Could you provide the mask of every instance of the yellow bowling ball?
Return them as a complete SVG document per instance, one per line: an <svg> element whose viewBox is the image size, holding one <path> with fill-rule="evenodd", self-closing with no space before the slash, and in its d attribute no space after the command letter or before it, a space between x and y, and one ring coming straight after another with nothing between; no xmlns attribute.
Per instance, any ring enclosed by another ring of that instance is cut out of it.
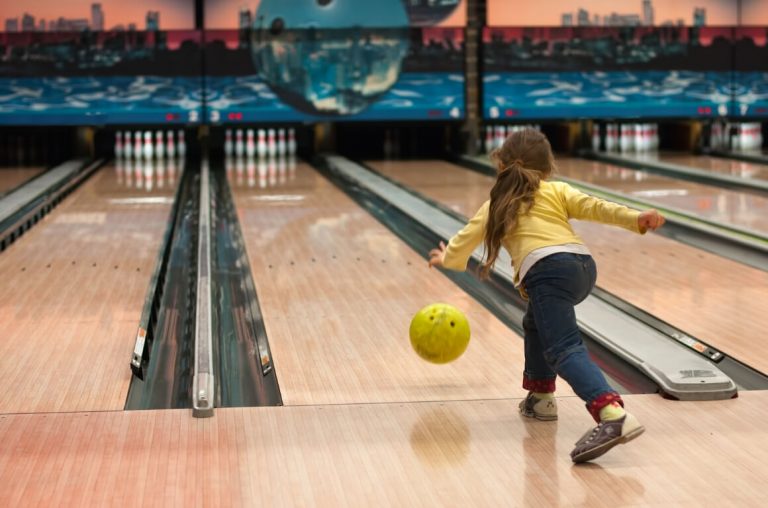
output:
<svg viewBox="0 0 768 508"><path fill-rule="evenodd" d="M412 347L420 357L432 363L441 364L450 362L461 356L467 348L470 337L470 330L468 321L461 311L450 305L442 303L435 303L422 308L414 317L411 322L409 332Z"/></svg>

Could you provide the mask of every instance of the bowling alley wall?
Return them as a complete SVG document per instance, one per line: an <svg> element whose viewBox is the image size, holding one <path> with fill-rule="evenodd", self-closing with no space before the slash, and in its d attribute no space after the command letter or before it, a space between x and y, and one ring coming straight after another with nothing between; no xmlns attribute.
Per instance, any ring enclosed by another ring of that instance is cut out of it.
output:
<svg viewBox="0 0 768 508"><path fill-rule="evenodd" d="M674 118L759 117L768 115L768 59L768 2L757 0L540 0L534 2L510 2L506 0L487 0L487 25L483 32L483 110L485 119L504 121L556 118Z"/></svg>
<svg viewBox="0 0 768 508"><path fill-rule="evenodd" d="M458 121L466 117L465 41L467 18L467 0L133 0L24 1L0 3L0 125L58 125L207 124L337 121ZM761 0L545 0L530 1L485 0L487 17L481 35L481 107L484 119L493 122L522 122L582 118L699 118L768 116L768 2Z"/></svg>
<svg viewBox="0 0 768 508"><path fill-rule="evenodd" d="M134 124L263 123L329 120L456 120L464 117L464 29L467 9L464 0L421 1L383 0L362 3L358 0L266 0L247 2L229 0L75 1L28 0L20 4L4 2L0 8L3 25L0 35L0 125L59 124L83 125Z"/></svg>

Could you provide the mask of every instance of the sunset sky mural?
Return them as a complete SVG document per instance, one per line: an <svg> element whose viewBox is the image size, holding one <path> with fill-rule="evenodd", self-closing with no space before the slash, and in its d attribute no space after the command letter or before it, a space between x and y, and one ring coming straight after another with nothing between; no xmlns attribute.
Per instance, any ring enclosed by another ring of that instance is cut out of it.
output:
<svg viewBox="0 0 768 508"><path fill-rule="evenodd" d="M563 14L572 14L575 25L579 9L586 9L593 24L595 15L599 16L600 24L603 24L603 18L614 13L621 15L636 14L643 18L644 0L539 0L532 2L501 0L487 0L488 25L497 26L561 26ZM677 24L680 19L687 25L693 25L693 13L695 8L703 8L706 12L706 25L736 25L738 21L738 0L651 0L650 4L653 11L654 25L661 25L667 22ZM751 11L766 11L765 0L740 0Z"/></svg>
<svg viewBox="0 0 768 508"><path fill-rule="evenodd" d="M25 13L35 17L35 25L39 26L40 20L45 20L46 24L61 17L68 19L86 19L92 22L92 4L100 4L104 19L104 29L108 30L119 25L126 27L133 22L140 31L146 27L146 16L148 11L159 11L160 29L194 29L195 0L103 0L94 2L93 0L68 0L64 2L57 0L26 0L22 2L0 2L0 29L5 29L7 19L17 19L20 27L22 23L22 18Z"/></svg>
<svg viewBox="0 0 768 508"><path fill-rule="evenodd" d="M205 22L206 28L215 29L229 29L238 28L238 14L241 7L249 8L251 13L255 12L259 4L259 0L253 0L249 2L245 2L241 0L205 0ZM454 27L466 25L466 0L461 0L455 11L447 18L436 26ZM341 0L344 1L361 1L359 0Z"/></svg>

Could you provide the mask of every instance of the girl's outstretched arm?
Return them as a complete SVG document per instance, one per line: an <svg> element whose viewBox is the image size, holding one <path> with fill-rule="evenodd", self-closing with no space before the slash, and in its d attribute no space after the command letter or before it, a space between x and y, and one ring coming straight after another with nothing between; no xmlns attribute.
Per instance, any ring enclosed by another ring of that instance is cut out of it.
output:
<svg viewBox="0 0 768 508"><path fill-rule="evenodd" d="M466 269L467 263L473 251L481 244L483 240L490 202L486 201L480 208L472 219L471 218L464 228L451 238L447 246L442 241L438 248L431 250L429 254L430 258L429 267L436 266L440 266L451 270L462 271Z"/></svg>

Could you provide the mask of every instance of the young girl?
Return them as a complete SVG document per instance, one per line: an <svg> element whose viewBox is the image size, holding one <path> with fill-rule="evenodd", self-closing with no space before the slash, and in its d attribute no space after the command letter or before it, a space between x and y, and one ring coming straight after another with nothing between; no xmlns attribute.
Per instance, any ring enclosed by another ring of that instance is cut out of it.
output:
<svg viewBox="0 0 768 508"><path fill-rule="evenodd" d="M491 156L498 173L489 199L462 230L451 239L447 247L441 241L440 248L431 250L429 264L463 272L471 253L484 241L485 257L480 276L487 279L502 246L509 252L516 272L514 282L529 304L523 321L525 361L523 388L530 391L519 407L522 415L542 420L557 420L557 409L554 396L556 375L566 380L583 401L598 425L579 440L571 453L573 462L584 462L600 456L616 445L627 442L645 431L635 417L625 411L622 399L608 384L600 370L591 359L581 339L573 307L586 298L596 282L596 267L588 249L567 222L572 218L595 221L619 226L641 234L662 226L666 220L655 210L640 212L584 194L565 183L548 181L556 166L550 145L544 135L531 128L511 134Z"/></svg>

